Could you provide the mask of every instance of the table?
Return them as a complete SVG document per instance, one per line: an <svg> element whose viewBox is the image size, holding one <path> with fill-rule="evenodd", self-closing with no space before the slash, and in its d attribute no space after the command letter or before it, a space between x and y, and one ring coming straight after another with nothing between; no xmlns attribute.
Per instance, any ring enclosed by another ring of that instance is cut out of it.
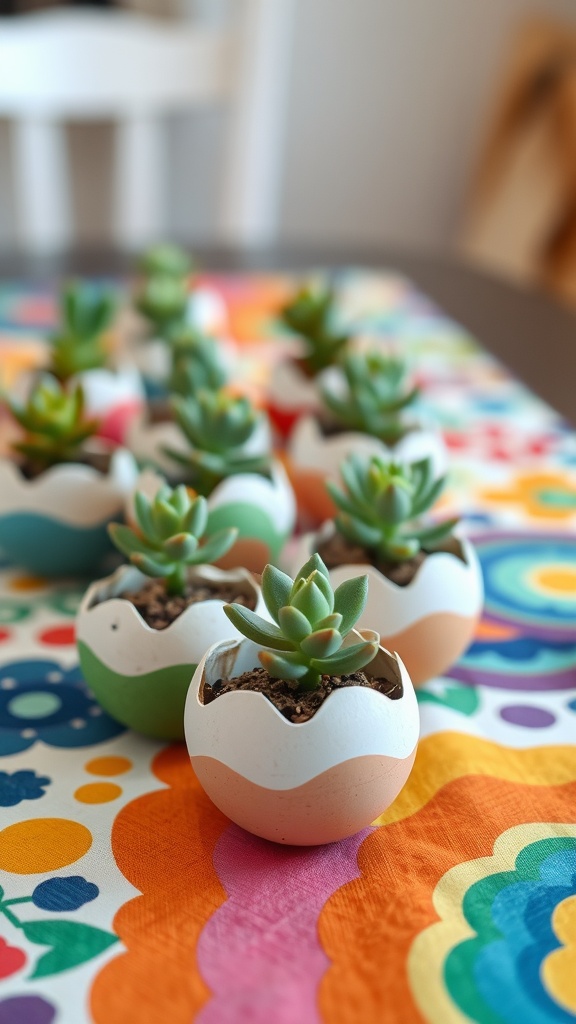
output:
<svg viewBox="0 0 576 1024"><path fill-rule="evenodd" d="M486 587L485 613L472 646L450 673L419 690L422 736L413 775L391 808L371 828L341 843L315 849L279 848L232 826L199 790L183 745L164 745L129 733L102 713L80 679L74 644L73 617L81 589L71 581L51 585L4 565L0 582L0 879L4 891L0 932L0 1024L145 1024L207 1022L371 1024L569 1022L576 1012L574 946L576 936L576 437L561 418L526 389L402 276L354 271L338 278L347 301L362 309L366 330L402 345L417 361L426 407L439 421L451 454L452 476L442 508L462 514L480 554ZM245 273L211 278L228 304L231 332L243 346L265 344L286 278ZM13 349L53 315L47 291L30 286L0 292L0 317Z"/></svg>

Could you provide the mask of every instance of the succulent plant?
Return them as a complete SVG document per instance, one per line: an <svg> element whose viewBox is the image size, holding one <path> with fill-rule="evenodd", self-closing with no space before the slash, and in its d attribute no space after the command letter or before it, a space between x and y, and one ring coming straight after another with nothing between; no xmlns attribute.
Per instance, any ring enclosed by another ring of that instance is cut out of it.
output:
<svg viewBox="0 0 576 1024"><path fill-rule="evenodd" d="M50 347L50 372L61 381L66 381L75 374L104 366L107 360L107 354L105 344L105 333L112 323L116 309L116 300L111 292L95 292L93 288L81 282L72 282L63 288L60 297L60 326L48 339Z"/></svg>
<svg viewBox="0 0 576 1024"><path fill-rule="evenodd" d="M46 374L35 384L25 404L6 397L5 402L13 416L25 431L24 440L12 443L14 450L25 456L30 465L39 472L53 465L78 460L83 442L97 431L99 424L96 419L87 419L84 415L84 395L80 385L69 391L53 376Z"/></svg>
<svg viewBox="0 0 576 1024"><path fill-rule="evenodd" d="M314 377L322 370L335 364L340 358L349 341L349 335L336 330L334 326L335 312L335 295L332 288L316 288L304 285L280 311L280 319L287 328L301 337L306 344L306 351L303 357L298 361L304 372L310 377Z"/></svg>
<svg viewBox="0 0 576 1024"><path fill-rule="evenodd" d="M340 468L344 489L329 480L326 486L339 511L334 521L337 530L349 541L375 553L381 561L399 562L412 558L423 548L434 548L450 535L459 519L427 524L420 518L431 508L444 487L446 477L434 478L431 460L427 459L408 464L401 464L376 456L366 458L352 453L343 463Z"/></svg>
<svg viewBox="0 0 576 1024"><path fill-rule="evenodd" d="M265 567L262 577L262 595L273 622L269 623L254 612L238 605L224 605L224 611L239 632L264 648L259 654L259 660L271 677L297 680L299 690L317 689L323 675L348 674L359 670L372 661L378 649L378 640L365 640L343 649L343 641L358 620L365 606L368 592L368 579L366 575L346 581L333 591L327 569L319 555L315 553L299 571L294 580L270 564Z"/></svg>
<svg viewBox="0 0 576 1024"><path fill-rule="evenodd" d="M406 361L399 356L373 351L362 353L349 353L342 362L345 381L345 392L341 395L324 387L322 394L324 402L339 424L347 429L354 430L376 437L386 444L395 444L406 432L406 425L401 414L414 402L419 392L418 387L410 387L408 379L409 373Z"/></svg>
<svg viewBox="0 0 576 1024"><path fill-rule="evenodd" d="M168 389L170 393L186 396L194 395L200 389L218 390L226 383L227 375L222 362L217 345L214 340L201 334L190 325L182 325L171 334L169 339L172 359L171 371L168 383Z"/></svg>
<svg viewBox="0 0 576 1024"><path fill-rule="evenodd" d="M160 275L178 278L186 277L192 269L192 261L186 252L178 246L171 243L159 243L148 248L138 260L138 270L147 277Z"/></svg>
<svg viewBox="0 0 576 1024"><path fill-rule="evenodd" d="M161 488L151 501L143 492L137 491L134 500L138 532L122 524L110 524L108 530L115 546L129 558L130 562L145 574L152 577L163 577L166 581L166 589L169 594L181 594L185 592L187 571L188 567L212 562L228 551L234 542L238 531L234 528L222 530L210 537L202 547L199 542L206 529L208 518L207 501L201 496L192 497L183 484L173 489L166 485Z"/></svg>
<svg viewBox="0 0 576 1024"><path fill-rule="evenodd" d="M269 473L269 455L251 455L246 453L246 447L261 423L263 414L256 411L246 397L232 395L222 390L215 391L201 390L195 396L186 398L175 396L171 403L176 422L191 446L186 454L169 448L164 449L167 455L185 467L189 484L200 493L209 496L217 484L227 477L241 473Z"/></svg>
<svg viewBox="0 0 576 1024"><path fill-rule="evenodd" d="M180 327L184 319L188 301L188 286L186 278L163 273L164 274L154 274L144 280L136 296L135 301L136 308L149 323L154 334L162 339L167 340L170 331Z"/></svg>

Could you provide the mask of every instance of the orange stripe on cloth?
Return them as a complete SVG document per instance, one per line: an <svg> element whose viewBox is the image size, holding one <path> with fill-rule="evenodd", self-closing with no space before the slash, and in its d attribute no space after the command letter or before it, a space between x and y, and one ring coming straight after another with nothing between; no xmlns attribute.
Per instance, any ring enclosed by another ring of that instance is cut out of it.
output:
<svg viewBox="0 0 576 1024"><path fill-rule="evenodd" d="M128 1019L144 1024L189 1024L210 994L196 966L196 948L199 935L208 919L227 898L213 867L213 852L217 842L229 823L204 794L192 770L185 745L168 747L156 757L152 767L155 775L170 787L140 797L126 806L115 820L112 833L113 854L122 873L143 894L129 901L116 914L113 927L128 950L109 962L94 980L89 1004L95 1024L126 1024Z"/></svg>

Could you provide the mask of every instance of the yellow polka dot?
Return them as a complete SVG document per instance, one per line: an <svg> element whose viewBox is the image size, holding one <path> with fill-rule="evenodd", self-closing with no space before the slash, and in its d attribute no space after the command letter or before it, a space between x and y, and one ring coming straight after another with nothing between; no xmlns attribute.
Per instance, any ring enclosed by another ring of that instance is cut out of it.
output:
<svg viewBox="0 0 576 1024"><path fill-rule="evenodd" d="M10 582L10 589L14 591L30 591L44 588L47 584L47 580L41 577L23 575L14 577Z"/></svg>
<svg viewBox="0 0 576 1024"><path fill-rule="evenodd" d="M88 828L75 821L59 818L38 818L16 823L0 831L0 869L19 874L30 874L51 871L64 867L83 857L92 845L92 836Z"/></svg>
<svg viewBox="0 0 576 1024"><path fill-rule="evenodd" d="M549 566L536 571L534 575L534 580L537 585L551 593L558 595L572 595L576 594L576 569L563 566Z"/></svg>
<svg viewBox="0 0 576 1024"><path fill-rule="evenodd" d="M82 803L93 804L97 804L109 802L115 799L123 793L121 787L113 783L103 782L96 782L83 785L76 790L74 794L75 798Z"/></svg>
<svg viewBox="0 0 576 1024"><path fill-rule="evenodd" d="M130 770L133 766L131 760L125 757L117 756L108 756L93 759L85 764L85 770L91 774L107 776L116 776L124 773Z"/></svg>

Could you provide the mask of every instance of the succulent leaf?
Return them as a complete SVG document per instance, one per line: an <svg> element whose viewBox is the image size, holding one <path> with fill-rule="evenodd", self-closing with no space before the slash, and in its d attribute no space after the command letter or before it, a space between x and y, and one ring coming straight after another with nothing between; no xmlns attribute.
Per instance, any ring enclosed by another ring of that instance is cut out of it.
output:
<svg viewBox="0 0 576 1024"><path fill-rule="evenodd" d="M279 628L273 624L268 622L251 610L239 605L225 605L224 611L236 629L249 639L256 643L272 649L286 652L295 650L296 646L294 642L285 636Z"/></svg>
<svg viewBox="0 0 576 1024"><path fill-rule="evenodd" d="M309 669L305 664L293 662L281 657L281 656L268 651L262 651L259 656L261 663L271 677L297 680L307 675Z"/></svg>
<svg viewBox="0 0 576 1024"><path fill-rule="evenodd" d="M262 594L267 608L272 618L277 622L280 609L289 603L293 582L291 578L276 567L268 563L263 570L261 584Z"/></svg>
<svg viewBox="0 0 576 1024"><path fill-rule="evenodd" d="M340 614L342 618L340 630L343 635L347 634L363 613L368 598L368 575L363 575L344 581L338 586L334 593L334 606L335 612Z"/></svg>
<svg viewBox="0 0 576 1024"><path fill-rule="evenodd" d="M310 666L324 674L345 674L357 671L371 662L378 651L378 643L374 641L363 641L320 659L312 659Z"/></svg>
<svg viewBox="0 0 576 1024"><path fill-rule="evenodd" d="M303 639L300 646L302 651L308 658L312 659L325 658L335 653L340 649L342 642L341 635L337 629L324 628L316 631Z"/></svg>
<svg viewBox="0 0 576 1024"><path fill-rule="evenodd" d="M294 606L289 605L284 607L280 608L278 615L279 626L282 632L287 638L296 643L301 643L312 631L312 627L310 622L300 610Z"/></svg>

